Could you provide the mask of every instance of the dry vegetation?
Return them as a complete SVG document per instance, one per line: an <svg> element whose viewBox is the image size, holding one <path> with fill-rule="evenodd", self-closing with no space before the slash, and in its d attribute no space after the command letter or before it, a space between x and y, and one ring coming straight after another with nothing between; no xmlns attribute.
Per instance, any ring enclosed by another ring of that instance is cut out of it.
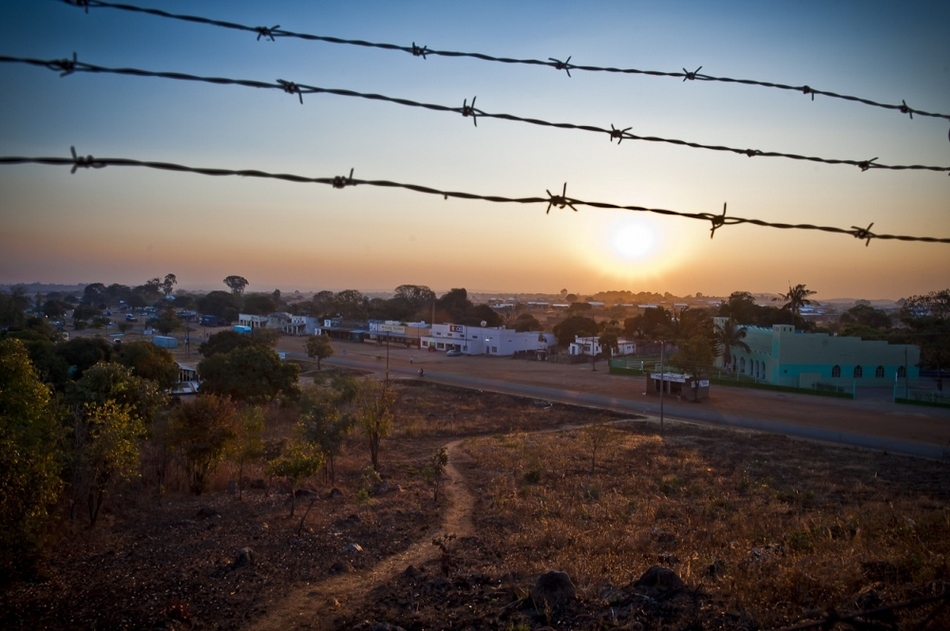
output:
<svg viewBox="0 0 950 631"><path fill-rule="evenodd" d="M442 445L462 438L453 461L474 496L474 536L446 540L432 561L387 580L362 586L366 597L338 603L332 616L301 620L301 628L352 628L370 620L412 629L525 629L532 628L755 629L791 624L828 609L849 612L941 593L950 579L950 469L947 464L811 444L778 437L673 425L661 437L656 426L603 412L415 382L400 383L396 430L381 448L382 485L367 476L368 450L361 439L352 436L338 465L335 485L315 477L309 484L315 494L298 500L297 516L289 518L288 493L275 485L245 492L243 501L226 489L235 472L228 465L218 471L210 493L194 499L172 474L167 493L161 497L147 479L112 496L103 522L93 530L68 524L50 552L46 582L12 584L0 600L0 626L7 628L242 628L273 613L289 590L309 585L316 600L322 583L368 568L417 542L432 539L447 497L435 496L423 469ZM577 598L560 608L536 607L529 593L537 575L551 568L566 571L577 588ZM687 585L667 592L632 584L654 564L671 568ZM268 437L286 437L293 419L274 410L268 416ZM923 619L932 606L897 613L898 629ZM950 628L945 612L927 628ZM314 499L302 528L300 517ZM344 551L355 542L363 552ZM249 560L238 551L251 548Z"/></svg>
<svg viewBox="0 0 950 631"><path fill-rule="evenodd" d="M830 607L845 611L915 598L943 590L950 575L950 476L946 464L922 462L854 450L834 449L778 437L715 431L677 425L660 437L653 426L626 424L613 427L600 463L591 472L592 434L584 430L532 435L516 434L468 442L465 449L474 464L469 474L484 490L476 515L476 531L501 554L498 565L507 571L528 577L553 567L568 572L588 601L604 597L606 585L626 586L654 563L674 569L681 579L704 594L695 619L729 621L767 628L790 623Z"/></svg>

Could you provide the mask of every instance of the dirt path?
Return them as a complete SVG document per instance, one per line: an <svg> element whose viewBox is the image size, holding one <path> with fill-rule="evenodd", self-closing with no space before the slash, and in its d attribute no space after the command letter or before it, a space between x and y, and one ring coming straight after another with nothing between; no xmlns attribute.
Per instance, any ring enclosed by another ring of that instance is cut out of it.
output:
<svg viewBox="0 0 950 631"><path fill-rule="evenodd" d="M455 534L458 538L473 535L472 515L474 508L474 500L463 477L454 464L460 441L455 441L446 445L449 459L445 469L444 487L446 507L440 526L402 552L384 559L372 568L335 576L315 585L307 585L297 588L273 606L266 616L248 627L256 631L282 631L290 629L333 629L335 618L343 612L357 609L372 589L394 577L410 565L418 567L438 557L439 550L431 541L445 534Z"/></svg>

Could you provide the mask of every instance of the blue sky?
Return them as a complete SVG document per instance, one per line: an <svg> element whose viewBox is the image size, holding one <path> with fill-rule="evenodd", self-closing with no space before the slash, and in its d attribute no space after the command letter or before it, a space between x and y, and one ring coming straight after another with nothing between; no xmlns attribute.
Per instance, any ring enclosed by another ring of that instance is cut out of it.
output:
<svg viewBox="0 0 950 631"><path fill-rule="evenodd" d="M138 282L175 272L182 287L214 288L229 273L246 276L252 290L336 289L389 290L404 282L498 292L620 289L718 294L739 290L777 292L799 281L819 291L818 299L841 296L893 298L947 288L950 246L874 241L869 247L848 236L741 226L724 228L710 241L708 223L584 207L578 212L425 197L407 191L286 184L116 168L70 174L68 167L4 166L0 170L0 282ZM796 223L866 227L885 233L950 237L950 178L941 173L884 171L742 156L627 140L611 145L605 136L481 118L477 125L457 115L330 95L296 97L276 91L122 76L79 74L61 78L50 70L0 63L0 155L65 156L73 144L81 154L169 161L198 166L279 171L319 177L348 174L490 195L541 196L568 183L568 195L589 200L716 214L727 201L730 215ZM847 159L879 158L881 163L950 165L947 120L908 116L848 102L762 88L630 75L556 71L549 68L435 57L295 40L258 41L250 34L102 8L83 11L54 0L9 1L0 5L0 54L44 58L77 57L93 64L343 88L453 106L475 97L483 110L708 143ZM568 58L572 63L672 71L702 67L707 74L797 84L940 112L950 111L950 7L947 3L819 2L486 2L140 2L136 5L329 36L532 59Z"/></svg>

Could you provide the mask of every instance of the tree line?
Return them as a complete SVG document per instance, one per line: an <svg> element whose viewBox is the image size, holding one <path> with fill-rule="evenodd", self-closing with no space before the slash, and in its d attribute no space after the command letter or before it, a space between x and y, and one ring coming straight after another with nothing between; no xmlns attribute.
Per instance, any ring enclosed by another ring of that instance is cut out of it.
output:
<svg viewBox="0 0 950 631"><path fill-rule="evenodd" d="M212 335L200 346L202 381L199 396L183 401L170 394L179 377L179 367L170 352L147 341L110 343L99 337L81 337L66 341L42 317L30 316L19 326L7 326L0 335L0 575L9 580L35 573L46 537L60 520L77 520L94 527L110 497L131 483L157 494L165 493L175 480L193 494L203 494L220 463L228 461L237 469L237 484L242 494L250 470L287 481L293 491L302 480L323 471L328 480L334 480L334 460L341 454L346 437L355 432L364 438L373 470L380 469L380 443L391 431L396 394L389 384L342 375L320 378L307 388L299 385L299 365L282 361L270 346L274 337L240 335L229 330ZM290 438L273 428L277 416L294 425Z"/></svg>

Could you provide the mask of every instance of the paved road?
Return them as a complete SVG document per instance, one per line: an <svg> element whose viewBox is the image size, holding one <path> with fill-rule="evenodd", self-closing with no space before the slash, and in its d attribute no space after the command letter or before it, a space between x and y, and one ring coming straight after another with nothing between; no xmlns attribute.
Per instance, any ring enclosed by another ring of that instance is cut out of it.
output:
<svg viewBox="0 0 950 631"><path fill-rule="evenodd" d="M820 441L884 450L892 453L950 460L950 410L900 405L878 396L849 400L715 386L709 399L698 403L679 402L671 396L664 402L664 418L773 432ZM606 363L601 362L596 372L588 365L564 365L542 362L485 357L448 357L444 354L394 347L388 349L370 344L334 343L335 355L324 362L329 364L384 373L387 367L393 378L418 378L418 368L425 368L426 380L450 385L494 391L564 403L602 408L639 415L658 421L660 414L659 397L645 394L645 379L608 375ZM278 347L293 358L305 358L301 339L284 337Z"/></svg>

